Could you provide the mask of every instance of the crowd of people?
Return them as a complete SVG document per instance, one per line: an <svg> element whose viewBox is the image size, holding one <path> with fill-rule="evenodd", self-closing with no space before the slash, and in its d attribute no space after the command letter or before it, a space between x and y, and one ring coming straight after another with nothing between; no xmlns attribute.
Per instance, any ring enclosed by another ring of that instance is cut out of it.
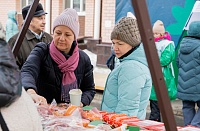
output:
<svg viewBox="0 0 200 131"><path fill-rule="evenodd" d="M11 50L14 46L18 35L18 24L16 20L16 11L9 11L8 16L8 20L6 26L6 34L0 23L0 50L6 50L9 54L14 66L16 71L22 72L17 76L21 78L22 90L21 96L17 99L8 107L1 107L1 111L9 129L14 131L15 129L40 131L42 128L37 110L34 106L34 102L43 105L50 104L55 99L57 103L70 103L69 91L72 89L80 89L82 94L80 107L90 105L96 93L93 72L93 66L88 55L78 48L79 24L78 15L75 9L67 8L54 19L52 28L53 36L44 31L45 27L45 16L47 13L39 2L15 60ZM143 121L146 117L146 109L149 102L151 111L149 119L156 121L161 121L161 117L158 102L144 50L140 32L139 31L136 17L133 14L121 18L115 25L111 33L112 49L112 54L107 63L108 67L112 70L108 77L106 82L101 105L101 109L110 112L123 113L132 116L136 116ZM162 20L157 20L153 25L152 29L158 56L170 100L180 99L183 103L183 108L184 126L190 125L200 127L200 109L196 111L195 108L196 103L199 109L200 107L200 90L199 86L200 65L199 52L200 48L199 44L200 38L200 21L192 22L189 27L188 36L184 37L181 43L177 58L175 58L175 44L171 38L170 33L166 31ZM175 82L174 72L172 64L176 59L179 72L177 85ZM13 115L17 116L19 113L21 118L25 117L23 123L17 122L13 124L14 119ZM24 20L31 6L29 5L22 8L22 14ZM1 51L0 53L0 67L5 66L1 62L7 59Z"/></svg>

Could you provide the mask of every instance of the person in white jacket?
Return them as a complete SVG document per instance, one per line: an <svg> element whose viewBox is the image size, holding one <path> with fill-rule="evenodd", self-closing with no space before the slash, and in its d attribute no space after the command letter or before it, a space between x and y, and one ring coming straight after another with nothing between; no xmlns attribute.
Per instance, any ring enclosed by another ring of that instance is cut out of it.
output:
<svg viewBox="0 0 200 131"><path fill-rule="evenodd" d="M6 123L10 131L40 131L44 130L42 128L41 120L33 101L32 100L29 95L28 95L24 89L22 89L22 93L21 97L11 104L10 106L1 108L1 112ZM0 129L1 131L1 127Z"/></svg>
<svg viewBox="0 0 200 131"><path fill-rule="evenodd" d="M30 97L22 87L22 92L20 97L18 98L8 106L6 107L1 107L0 110L4 120L9 130L10 131L40 131L44 130L42 128L41 120L38 112L36 106ZM1 23L0 24L0 67L3 71L3 68L5 68L5 66L9 67L9 64L7 63L11 62L13 63L13 67L16 63L14 57L11 51L6 42L5 31ZM1 78L0 85L4 85L3 83L7 81L3 81L2 78ZM0 131L2 130L1 125L0 127ZM6 74L2 76L1 77L2 77L6 76ZM9 61L9 60L13 60L14 61ZM7 54L9 55L4 55Z"/></svg>

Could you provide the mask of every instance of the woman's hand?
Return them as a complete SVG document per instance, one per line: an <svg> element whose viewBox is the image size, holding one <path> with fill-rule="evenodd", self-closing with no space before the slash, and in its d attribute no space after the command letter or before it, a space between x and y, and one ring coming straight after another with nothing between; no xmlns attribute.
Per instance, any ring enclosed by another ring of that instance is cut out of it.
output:
<svg viewBox="0 0 200 131"><path fill-rule="evenodd" d="M47 105L47 103L46 99L42 96L38 95L35 91L36 90L31 89L28 89L27 92L31 97L35 103L37 103L39 105Z"/></svg>
<svg viewBox="0 0 200 131"><path fill-rule="evenodd" d="M81 101L80 105L81 109L83 107L83 103Z"/></svg>

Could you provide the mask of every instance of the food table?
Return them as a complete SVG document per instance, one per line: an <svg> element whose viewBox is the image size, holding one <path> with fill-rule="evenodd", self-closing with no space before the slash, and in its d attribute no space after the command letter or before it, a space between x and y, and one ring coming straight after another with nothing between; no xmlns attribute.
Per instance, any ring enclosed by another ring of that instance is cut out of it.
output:
<svg viewBox="0 0 200 131"><path fill-rule="evenodd" d="M73 105L67 104L52 104L50 105L44 106L38 105L37 108L40 115L44 131L165 131L165 127L164 124L165 123L148 120L139 120L137 117L133 116L128 116L124 114L109 113L105 111L100 111L95 107L90 106L86 106L82 108ZM200 128L193 127L189 126L185 127L177 127L177 131L200 131Z"/></svg>

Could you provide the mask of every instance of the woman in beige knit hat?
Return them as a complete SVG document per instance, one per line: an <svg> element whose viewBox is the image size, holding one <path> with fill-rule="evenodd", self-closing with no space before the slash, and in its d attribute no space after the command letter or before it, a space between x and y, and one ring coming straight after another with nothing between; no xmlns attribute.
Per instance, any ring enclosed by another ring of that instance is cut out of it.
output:
<svg viewBox="0 0 200 131"><path fill-rule="evenodd" d="M156 46L158 55L160 60L160 65L161 63L162 70L166 84L168 91L168 95L169 93L170 100L175 100L177 91L176 86L173 69L172 62L175 58L175 46L173 41L171 41L171 38L169 33L165 31L164 25L162 21L158 20L154 23L153 28L153 30L155 41ZM156 94L153 85L150 98L150 105L151 111L149 120L161 121L160 111L158 105Z"/></svg>
<svg viewBox="0 0 200 131"><path fill-rule="evenodd" d="M108 112L124 113L130 116L135 116L142 120L146 118L146 110L148 103L152 84L151 77L146 59L146 58L141 40L140 34L138 29L137 20L131 17L122 17L119 21L115 26L111 34L111 39L113 43L113 48L117 58L121 61L118 67L114 68L114 69L109 75L105 87L101 106L101 110L104 110Z"/></svg>
<svg viewBox="0 0 200 131"><path fill-rule="evenodd" d="M58 16L56 18L53 23L53 41L48 44L42 43L38 43L30 54L27 60L23 66L21 72L22 84L34 101L34 102L42 104L51 103L55 99L57 103L70 103L70 99L69 92L72 89L80 89L82 92L80 107L81 106L89 105L93 99L95 92L93 74L93 67L90 60L88 55L81 50L79 50L77 40L79 33L79 24L78 15L75 9L67 8Z"/></svg>

